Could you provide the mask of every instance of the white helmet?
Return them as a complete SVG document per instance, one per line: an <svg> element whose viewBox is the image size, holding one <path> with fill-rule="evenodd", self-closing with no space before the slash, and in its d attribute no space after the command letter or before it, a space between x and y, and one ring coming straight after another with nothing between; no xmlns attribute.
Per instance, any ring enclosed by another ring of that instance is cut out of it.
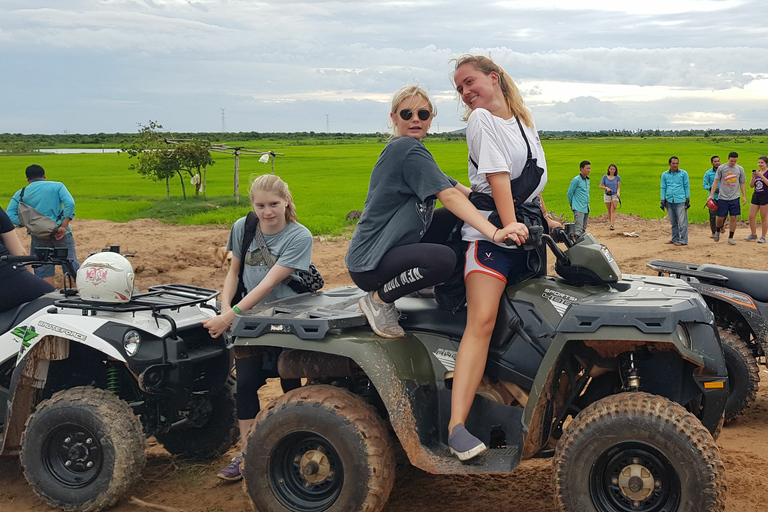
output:
<svg viewBox="0 0 768 512"><path fill-rule="evenodd" d="M77 271L77 286L80 298L87 301L114 303L121 303L130 301L133 292L134 276L133 268L128 260L121 255L114 252L101 252L88 257Z"/></svg>

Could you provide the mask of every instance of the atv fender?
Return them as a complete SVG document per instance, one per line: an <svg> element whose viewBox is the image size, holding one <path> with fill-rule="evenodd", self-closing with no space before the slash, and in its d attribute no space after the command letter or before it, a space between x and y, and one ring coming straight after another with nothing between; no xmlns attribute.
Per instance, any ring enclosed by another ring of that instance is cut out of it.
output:
<svg viewBox="0 0 768 512"><path fill-rule="evenodd" d="M47 381L50 361L62 360L69 358L70 342L87 343L89 347L122 362L126 361L115 347L95 336L84 334L88 331L81 327L67 326L69 318L62 315L44 315L34 319L30 324L24 327L29 334L20 339L20 344L18 360L11 378L7 404L2 404L6 409L5 413L6 426L5 433L0 451L0 455L16 453L20 448L21 436L26 420L35 408L36 389L44 389ZM82 318L72 316L77 320Z"/></svg>
<svg viewBox="0 0 768 512"><path fill-rule="evenodd" d="M355 329L328 334L321 340L306 341L289 334L266 334L256 338L236 338L234 346L275 347L289 349L306 350L350 358L364 371L376 389L388 412L391 425L410 461L415 466L432 474L446 472L438 467L445 462L422 444L419 434L420 423L414 412L420 408L434 406L433 402L416 405L421 398L413 391L419 385L435 382L435 375L430 353L414 334L408 334L404 338L384 339L366 329Z"/></svg>
<svg viewBox="0 0 768 512"><path fill-rule="evenodd" d="M751 296L742 292L738 292L727 288L701 283L694 283L693 286L696 287L703 296L707 297L706 302L712 300L723 304L737 315L740 316L749 327L754 335L755 339L764 353L768 354L768 322L766 322L766 315L768 311L764 311L766 304L755 301Z"/></svg>
<svg viewBox="0 0 768 512"><path fill-rule="evenodd" d="M660 351L674 351L697 367L692 377L706 398L706 405L700 416L703 425L711 432L715 431L721 419L728 393L727 382L727 371L716 332L711 324L686 324L691 340L691 347L686 347L674 333L644 333L633 327L606 326L590 333L557 333L540 366L540 372L536 375L525 411L524 421L529 427L529 434L526 438L522 454L523 460L532 457L548 442L549 423L552 419L550 406L554 401L555 380L559 378L556 370L563 367L564 360L571 352L570 347L583 342L598 349L603 342L611 351L630 352L649 345ZM710 388L704 385L708 382L724 383L722 388Z"/></svg>

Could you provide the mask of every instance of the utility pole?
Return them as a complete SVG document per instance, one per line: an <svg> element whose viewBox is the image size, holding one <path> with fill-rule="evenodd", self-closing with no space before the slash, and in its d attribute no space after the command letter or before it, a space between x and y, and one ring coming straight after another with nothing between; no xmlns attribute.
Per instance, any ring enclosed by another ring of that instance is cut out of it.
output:
<svg viewBox="0 0 768 512"><path fill-rule="evenodd" d="M326 113L326 133L330 133L329 116L330 115Z"/></svg>
<svg viewBox="0 0 768 512"><path fill-rule="evenodd" d="M221 112L221 132L222 134L226 134L227 132L225 118L225 108L220 108Z"/></svg>

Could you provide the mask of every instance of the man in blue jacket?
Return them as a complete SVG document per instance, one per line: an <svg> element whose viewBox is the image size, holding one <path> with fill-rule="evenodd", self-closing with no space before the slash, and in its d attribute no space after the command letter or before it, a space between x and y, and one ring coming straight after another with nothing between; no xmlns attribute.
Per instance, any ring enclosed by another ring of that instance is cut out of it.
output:
<svg viewBox="0 0 768 512"><path fill-rule="evenodd" d="M589 205L590 197L590 186L589 175L591 171L591 166L590 162L585 160L580 163L580 174L573 178L568 189L567 194L568 202L574 214L574 219L576 226L576 234L581 235L586 231L590 209Z"/></svg>
<svg viewBox="0 0 768 512"><path fill-rule="evenodd" d="M37 247L66 247L68 251L68 257L72 259L75 271L80 267L76 254L75 244L69 224L74 217L75 201L67 189L61 182L47 181L45 172L42 166L34 164L26 168L26 177L29 185L24 188L23 202L57 223L59 227L51 239L41 239L31 236L30 254L34 254ZM22 190L18 190L13 196L7 209L7 214L16 226L21 226L20 220L18 216L18 205ZM54 265L45 265L34 269L35 275L54 285Z"/></svg>
<svg viewBox="0 0 768 512"><path fill-rule="evenodd" d="M687 210L690 206L690 189L688 173L684 170L679 169L679 160L675 155L669 158L669 169L662 174L661 181L661 209L667 211L671 226L672 236L671 240L666 243L678 246L688 245L688 225Z"/></svg>

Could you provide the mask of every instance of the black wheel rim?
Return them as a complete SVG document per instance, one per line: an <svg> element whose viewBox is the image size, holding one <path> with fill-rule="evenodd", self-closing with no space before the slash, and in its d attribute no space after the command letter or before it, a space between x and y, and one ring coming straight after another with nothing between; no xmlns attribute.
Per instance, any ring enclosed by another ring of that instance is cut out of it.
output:
<svg viewBox="0 0 768 512"><path fill-rule="evenodd" d="M328 440L312 432L295 432L282 438L270 457L269 469L270 483L277 498L286 508L300 512L321 512L331 507L338 497L343 486L344 474L340 458L333 446ZM311 453L321 460L322 470L305 476L316 468L308 468L305 462Z"/></svg>
<svg viewBox="0 0 768 512"><path fill-rule="evenodd" d="M673 465L665 455L653 446L639 442L625 442L613 446L599 457L590 472L590 492L593 503L599 511L642 512L676 511L680 503L681 487L678 475Z"/></svg>
<svg viewBox="0 0 768 512"><path fill-rule="evenodd" d="M47 471L60 483L69 488L81 488L86 486L96 479L103 467L103 452L101 444L98 439L90 429L76 424L63 424L52 430L45 438L42 451L43 463Z"/></svg>

